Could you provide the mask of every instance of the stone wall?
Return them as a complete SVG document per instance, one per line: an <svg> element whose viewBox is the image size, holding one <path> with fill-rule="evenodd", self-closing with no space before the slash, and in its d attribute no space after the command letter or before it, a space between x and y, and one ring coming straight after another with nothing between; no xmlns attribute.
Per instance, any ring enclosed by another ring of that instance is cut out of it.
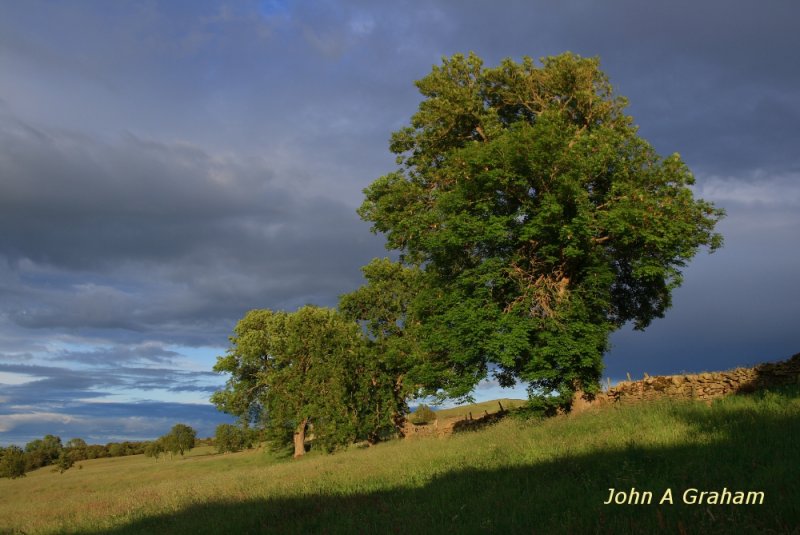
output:
<svg viewBox="0 0 800 535"><path fill-rule="evenodd" d="M688 375L675 375L647 377L637 381L624 381L597 396L594 403L625 403L668 398L681 399L710 400L734 393L752 392L764 388L789 384L800 384L800 352L786 361L761 364L751 368L738 368L730 371L712 372ZM584 404L578 404L583 408Z"/></svg>

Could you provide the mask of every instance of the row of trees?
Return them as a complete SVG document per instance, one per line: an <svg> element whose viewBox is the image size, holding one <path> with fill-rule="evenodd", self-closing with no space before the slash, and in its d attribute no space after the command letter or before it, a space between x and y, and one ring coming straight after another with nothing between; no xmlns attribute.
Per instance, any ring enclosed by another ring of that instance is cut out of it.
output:
<svg viewBox="0 0 800 535"><path fill-rule="evenodd" d="M137 454L142 453L145 443L136 442L111 443L104 445L88 445L82 438L73 438L63 445L61 438L51 434L47 434L41 439L36 439L26 444L24 449L13 445L6 448L0 448L0 477L22 477L27 472L41 467L53 465L62 472L70 468L75 462L89 459Z"/></svg>
<svg viewBox="0 0 800 535"><path fill-rule="evenodd" d="M723 241L714 229L724 212L692 195L693 176L677 153L662 159L638 133L631 117L625 114L626 99L615 95L597 60L567 54L543 59L540 67L529 58L487 69L476 55L448 57L416 84L424 98L408 126L392 134L390 146L400 167L367 187L359 215L387 237L387 247L398 252L399 262L377 259L364 268L366 285L340 299L338 311L308 306L293 313L251 310L236 326L228 355L219 358L214 370L231 375L226 387L211 398L218 408L264 428L275 441L293 443L296 456L302 455L307 434L327 449L356 439L377 440L399 432L410 397L428 395L464 399L490 373L503 387L525 380L532 400L546 412L568 408L576 395L590 397L597 392L611 333L628 322L642 330L671 306L671 292L682 283L682 269L703 245L713 252Z"/></svg>
<svg viewBox="0 0 800 535"><path fill-rule="evenodd" d="M185 424L176 424L168 434L154 441L135 441L113 442L104 445L88 444L82 438L72 438L63 445L60 437L50 434L27 443L24 448L13 445L4 448L0 446L0 477L16 478L23 477L25 473L46 466L53 466L62 473L70 468L77 462L91 459L144 454L156 457L162 453L178 453L182 455L196 444L196 431Z"/></svg>
<svg viewBox="0 0 800 535"><path fill-rule="evenodd" d="M196 431L191 427L185 424L175 424L168 433L145 445L143 452L145 456L157 459L161 456L168 453L173 456L179 453L183 458L184 454L196 446Z"/></svg>

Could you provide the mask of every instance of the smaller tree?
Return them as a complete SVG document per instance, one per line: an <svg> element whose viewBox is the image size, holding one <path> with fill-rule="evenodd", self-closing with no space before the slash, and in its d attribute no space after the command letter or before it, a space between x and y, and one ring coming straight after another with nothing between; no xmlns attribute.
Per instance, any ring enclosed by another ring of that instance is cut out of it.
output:
<svg viewBox="0 0 800 535"><path fill-rule="evenodd" d="M110 443L106 445L109 456L114 457L125 456L125 449L122 443Z"/></svg>
<svg viewBox="0 0 800 535"><path fill-rule="evenodd" d="M437 415L428 405L424 404L420 404L415 411L411 416L410 420L413 424L418 425L422 425L430 423L437 419Z"/></svg>
<svg viewBox="0 0 800 535"><path fill-rule="evenodd" d="M64 450L63 449L55 463L56 469L62 474L67 470L73 466L74 462L68 451Z"/></svg>
<svg viewBox="0 0 800 535"><path fill-rule="evenodd" d="M13 445L4 449L0 457L0 477L12 478L13 479L25 476L26 466L25 452L19 447Z"/></svg>
<svg viewBox="0 0 800 535"><path fill-rule="evenodd" d="M87 444L82 438L73 438L68 441L65 446L65 450L73 461L87 460Z"/></svg>
<svg viewBox="0 0 800 535"><path fill-rule="evenodd" d="M312 431L315 444L326 450L353 441L358 435L359 410L364 407L359 399L353 399L353 383L370 377L357 371L364 356L362 338L357 324L346 319L333 310L310 306L306 306L292 313L257 310L250 311L238 323L227 355L219 358L213 370L232 374L225 389L215 393L210 400L221 410L240 417L244 421L253 420L263 426L274 444L293 443L295 458L304 455L307 435Z"/></svg>
<svg viewBox="0 0 800 535"><path fill-rule="evenodd" d="M34 440L26 444L25 452L26 472L34 469L49 465L55 462L61 454L63 448L60 437L49 434L41 439Z"/></svg>
<svg viewBox="0 0 800 535"><path fill-rule="evenodd" d="M221 424L217 426L215 436L215 447L219 453L232 452L240 451L249 445L246 431L240 427L230 424Z"/></svg>
<svg viewBox="0 0 800 535"><path fill-rule="evenodd" d="M171 453L179 453L182 457L188 451L192 449L195 445L196 439L196 431L190 426L183 424L176 424L165 437L165 441L168 449Z"/></svg>
<svg viewBox="0 0 800 535"><path fill-rule="evenodd" d="M165 452L164 441L160 438L146 444L144 448L144 455L147 457L151 457L158 461L158 457Z"/></svg>

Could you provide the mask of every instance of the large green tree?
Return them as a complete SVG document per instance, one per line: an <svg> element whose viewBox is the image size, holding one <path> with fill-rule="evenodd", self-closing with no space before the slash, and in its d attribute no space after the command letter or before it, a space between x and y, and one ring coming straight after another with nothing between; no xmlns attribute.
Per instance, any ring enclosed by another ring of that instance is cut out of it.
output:
<svg viewBox="0 0 800 535"><path fill-rule="evenodd" d="M702 245L713 250L721 245L721 236L713 231L723 213L708 202L693 197L693 176L677 153L663 158L639 135L631 117L625 114L626 100L615 94L598 61L567 54L543 59L540 66L528 57L519 62L508 59L489 69L474 54L449 57L416 84L424 98L410 125L392 134L390 149L398 156L399 169L374 181L367 189L359 214L387 238L387 248L398 250L404 263L424 268L424 283L415 304L427 353L449 366L444 388L450 396L465 396L491 369L505 386L521 378L546 399L566 405L577 390L590 395L597 390L610 333L628 322L642 330L671 306L671 293L682 281L681 271Z"/></svg>
<svg viewBox="0 0 800 535"><path fill-rule="evenodd" d="M225 389L215 393L211 399L219 409L263 426L273 440L281 443L286 440L293 444L295 457L303 455L306 436L311 430L315 444L327 449L356 440L362 432L362 422L369 411L374 409L370 391L365 385L369 380L364 341L357 324L331 309L306 306L292 313L267 310L250 310L236 326L228 353L217 361L214 371L232 374Z"/></svg>

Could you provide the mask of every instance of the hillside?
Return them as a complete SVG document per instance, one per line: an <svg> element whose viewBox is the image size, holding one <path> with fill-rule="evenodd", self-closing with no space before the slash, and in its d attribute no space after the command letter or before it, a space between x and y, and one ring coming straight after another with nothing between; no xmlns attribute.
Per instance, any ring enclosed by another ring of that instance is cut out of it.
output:
<svg viewBox="0 0 800 535"><path fill-rule="evenodd" d="M473 418L478 418L482 416L487 412L492 413L498 412L501 405L505 410L509 410L524 405L527 400L504 398L501 399L453 407L454 408L436 410L437 417L441 420L446 419L454 419L452 418L462 419L472 414Z"/></svg>
<svg viewBox="0 0 800 535"><path fill-rule="evenodd" d="M296 462L260 451L215 456L208 447L196 449L185 459L153 461L142 456L87 461L62 475L41 469L20 480L0 480L0 533L492 533L648 533L660 531L676 533L796 533L800 522L800 472L797 444L800 440L800 387L788 387L777 391L730 397L711 403L671 402L621 406L541 421L522 421L511 417L485 430L457 433L447 438L391 442L364 449L355 448L331 456L311 455ZM681 494L692 487L701 491L755 491L765 493L762 505L682 505ZM604 505L611 488L628 491L633 487L657 495L650 505ZM667 488L674 492L674 505L656 503Z"/></svg>

